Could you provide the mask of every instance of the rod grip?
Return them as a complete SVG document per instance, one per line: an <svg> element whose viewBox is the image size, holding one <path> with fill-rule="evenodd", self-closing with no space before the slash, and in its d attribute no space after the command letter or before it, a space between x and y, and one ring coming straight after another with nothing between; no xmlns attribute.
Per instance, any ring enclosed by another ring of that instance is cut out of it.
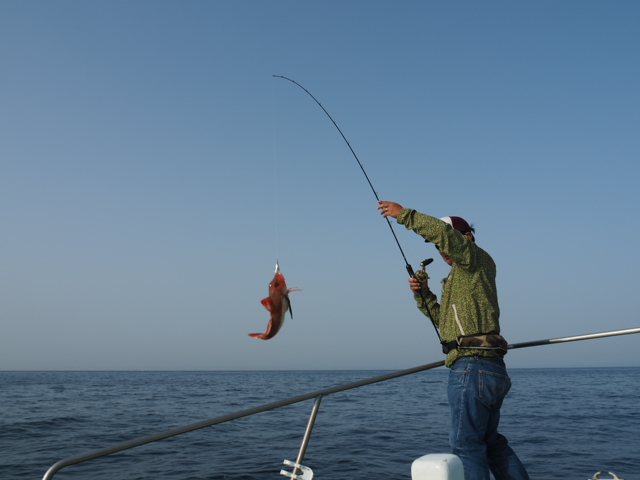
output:
<svg viewBox="0 0 640 480"><path fill-rule="evenodd" d="M406 269L411 278L415 278L415 273L411 265L407 263L406 265Z"/></svg>

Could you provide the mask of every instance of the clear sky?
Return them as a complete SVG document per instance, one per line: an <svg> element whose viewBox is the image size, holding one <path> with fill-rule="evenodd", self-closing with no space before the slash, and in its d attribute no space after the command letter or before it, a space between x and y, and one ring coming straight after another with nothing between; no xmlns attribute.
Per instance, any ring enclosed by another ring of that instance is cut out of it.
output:
<svg viewBox="0 0 640 480"><path fill-rule="evenodd" d="M207 1L173 2L155 1L2 1L0 11L0 369L402 369L442 359L432 325L415 307L401 256L364 176L337 130L313 100L295 85L271 75L285 75L302 84L324 105L348 138L381 198L436 216L459 215L475 225L477 242L496 259L503 335L512 343L640 326L637 304L639 281L640 3L633 1L444 2L414 1ZM514 350L506 356L510 367L640 366L640 335ZM277 258L289 285L304 289L291 294L294 315L272 341L255 340L246 334L265 330L270 314L261 306ZM401 244L412 266L438 253L414 233L393 222ZM449 267L438 257L429 269L436 292Z"/></svg>

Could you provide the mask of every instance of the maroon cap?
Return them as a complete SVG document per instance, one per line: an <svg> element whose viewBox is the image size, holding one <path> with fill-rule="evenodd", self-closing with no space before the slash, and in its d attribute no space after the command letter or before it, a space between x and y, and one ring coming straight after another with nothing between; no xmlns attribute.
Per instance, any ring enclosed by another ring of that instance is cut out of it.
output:
<svg viewBox="0 0 640 480"><path fill-rule="evenodd" d="M455 216L445 217L441 218L441 220L449 224L456 230L462 233L472 232L472 228L463 218Z"/></svg>
<svg viewBox="0 0 640 480"><path fill-rule="evenodd" d="M474 233L473 227L472 227L461 217L453 216L444 217L439 219L452 226L455 230L459 231L464 234L468 232ZM425 243L430 243L430 240L425 239Z"/></svg>

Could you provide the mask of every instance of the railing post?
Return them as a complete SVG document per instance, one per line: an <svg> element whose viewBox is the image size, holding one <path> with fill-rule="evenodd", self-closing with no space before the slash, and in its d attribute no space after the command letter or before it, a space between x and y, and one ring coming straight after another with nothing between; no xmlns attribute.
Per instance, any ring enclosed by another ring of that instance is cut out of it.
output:
<svg viewBox="0 0 640 480"><path fill-rule="evenodd" d="M297 464L301 464L304 458L306 451L319 409L323 395L318 395L313 406L311 415L309 419L298 455L296 462ZM294 467L293 475L297 475L302 472L298 467Z"/></svg>

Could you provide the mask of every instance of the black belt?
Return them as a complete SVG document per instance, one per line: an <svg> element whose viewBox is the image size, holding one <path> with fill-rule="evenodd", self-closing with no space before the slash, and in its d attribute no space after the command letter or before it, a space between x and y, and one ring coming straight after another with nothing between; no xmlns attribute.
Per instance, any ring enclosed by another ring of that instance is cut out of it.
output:
<svg viewBox="0 0 640 480"><path fill-rule="evenodd" d="M451 350L458 349L458 344L457 340L452 340L454 341L446 342L442 341L441 343L442 347L442 350L445 355L449 353Z"/></svg>
<svg viewBox="0 0 640 480"><path fill-rule="evenodd" d="M470 349L487 350L492 351L503 357L507 352L507 342L503 337L495 332L490 332L486 334L465 335L457 337L455 340L448 342L441 341L443 353L446 354L455 349Z"/></svg>

